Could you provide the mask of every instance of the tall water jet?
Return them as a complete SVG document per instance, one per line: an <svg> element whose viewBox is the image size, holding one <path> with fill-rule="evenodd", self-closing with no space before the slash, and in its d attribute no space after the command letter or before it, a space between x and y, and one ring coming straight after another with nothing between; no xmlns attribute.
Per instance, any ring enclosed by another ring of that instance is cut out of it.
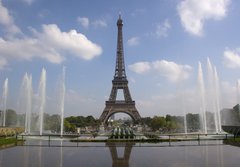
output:
<svg viewBox="0 0 240 167"><path fill-rule="evenodd" d="M200 112L202 116L202 125L203 133L205 133L206 135L207 131L206 116L206 109L205 94L205 89L203 75L201 63L199 61L198 66L198 81L199 87L200 93L199 91L200 99Z"/></svg>
<svg viewBox="0 0 240 167"><path fill-rule="evenodd" d="M7 109L7 104L8 90L8 78L6 78L4 82L3 89L3 97L2 95L3 99L3 126L6 126L6 109L7 111L6 107Z"/></svg>
<svg viewBox="0 0 240 167"><path fill-rule="evenodd" d="M208 109L208 111L212 111L214 115L214 119L215 131L217 133L219 133L219 123L217 113L218 112L217 105L217 96L216 83L214 75L214 71L211 63L209 58L207 58L207 66L208 82L208 86L207 93L208 91L207 97L208 105L207 103Z"/></svg>
<svg viewBox="0 0 240 167"><path fill-rule="evenodd" d="M62 75L60 87L60 103L61 119L61 132L60 130L61 136L63 135L63 131L64 117L64 106L65 102L64 104L65 100L65 77L66 69L64 66L62 70Z"/></svg>
<svg viewBox="0 0 240 167"><path fill-rule="evenodd" d="M21 93L20 97L21 99L22 111L25 112L25 133L31 134L31 117L32 101L32 76L26 73L24 76L22 83L21 89Z"/></svg>
<svg viewBox="0 0 240 167"><path fill-rule="evenodd" d="M219 84L219 80L217 70L215 66L214 68L214 76L215 86L216 102L216 111L217 119L218 133L221 132L222 128L220 127L222 127L221 122L220 107L220 93Z"/></svg>
<svg viewBox="0 0 240 167"><path fill-rule="evenodd" d="M185 95L184 91L182 94L182 99L181 97L182 101L182 106L184 117L184 133L187 134L187 118L185 117L187 117L186 113L187 115L186 108Z"/></svg>
<svg viewBox="0 0 240 167"><path fill-rule="evenodd" d="M214 115L215 132L218 133L220 133L221 129L220 111L220 101L219 103L220 98L219 81L217 73L217 70L215 66L214 69L211 63L209 57L207 60L207 66L208 82L208 86L207 90L208 94L205 96L207 96L207 100L208 102L207 107L208 111L212 111Z"/></svg>
<svg viewBox="0 0 240 167"><path fill-rule="evenodd" d="M240 80L237 80L236 88L237 90L237 102L235 103L239 104L240 102Z"/></svg>
<svg viewBox="0 0 240 167"><path fill-rule="evenodd" d="M43 119L45 107L46 99L46 71L43 67L41 74L39 85L39 104L40 102L39 111L39 116L40 128L39 126L40 135L42 135L43 129Z"/></svg>

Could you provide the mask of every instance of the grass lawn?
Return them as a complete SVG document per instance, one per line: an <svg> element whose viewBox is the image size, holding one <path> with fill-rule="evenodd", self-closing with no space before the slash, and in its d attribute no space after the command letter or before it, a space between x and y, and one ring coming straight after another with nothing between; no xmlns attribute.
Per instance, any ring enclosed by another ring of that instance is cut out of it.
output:
<svg viewBox="0 0 240 167"><path fill-rule="evenodd" d="M11 144L17 143L15 142L17 141L15 137L11 137L9 138L0 138L0 146Z"/></svg>

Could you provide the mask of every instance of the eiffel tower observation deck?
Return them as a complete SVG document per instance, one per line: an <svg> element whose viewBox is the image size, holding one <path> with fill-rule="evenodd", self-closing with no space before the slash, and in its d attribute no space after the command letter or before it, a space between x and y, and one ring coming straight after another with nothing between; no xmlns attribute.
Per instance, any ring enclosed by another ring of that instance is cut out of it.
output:
<svg viewBox="0 0 240 167"><path fill-rule="evenodd" d="M135 101L133 101L128 87L128 82L126 74L124 60L123 39L122 29L123 25L123 21L121 17L121 15L120 14L117 23L118 30L117 43L116 61L115 72L114 77L112 81L112 88L109 99L105 103L105 107L102 114L101 113L100 119L103 123L107 123L108 119L113 115L116 113L125 113L129 115L133 120L135 122L141 121L141 117L138 111L135 106ZM117 100L117 96L118 90L122 90L124 96L124 100Z"/></svg>

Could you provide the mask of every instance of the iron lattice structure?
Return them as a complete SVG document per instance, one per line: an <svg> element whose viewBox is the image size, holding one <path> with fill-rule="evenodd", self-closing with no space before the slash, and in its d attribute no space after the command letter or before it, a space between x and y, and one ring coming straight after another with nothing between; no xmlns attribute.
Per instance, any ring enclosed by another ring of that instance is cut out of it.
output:
<svg viewBox="0 0 240 167"><path fill-rule="evenodd" d="M112 81L112 89L110 95L109 100L105 102L105 107L102 114L101 113L100 119L103 123L107 123L108 119L114 114L119 112L128 114L132 119L136 122L141 120L141 117L138 111L135 106L135 101L132 100L130 92L128 86L128 82L126 74L124 60L123 39L122 31L123 23L123 22L120 15L117 24L118 29L117 44L116 62L114 78ZM117 96L118 90L123 90L124 100L117 100Z"/></svg>

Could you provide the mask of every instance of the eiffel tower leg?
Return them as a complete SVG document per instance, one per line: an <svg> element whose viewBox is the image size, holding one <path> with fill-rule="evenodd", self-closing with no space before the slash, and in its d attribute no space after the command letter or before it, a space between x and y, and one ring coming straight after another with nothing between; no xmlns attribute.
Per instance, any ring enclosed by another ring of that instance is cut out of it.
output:
<svg viewBox="0 0 240 167"><path fill-rule="evenodd" d="M111 111L111 107L107 106L104 108L104 110L99 119L99 120L105 124L107 123L107 120L106 120L108 116L110 111Z"/></svg>

